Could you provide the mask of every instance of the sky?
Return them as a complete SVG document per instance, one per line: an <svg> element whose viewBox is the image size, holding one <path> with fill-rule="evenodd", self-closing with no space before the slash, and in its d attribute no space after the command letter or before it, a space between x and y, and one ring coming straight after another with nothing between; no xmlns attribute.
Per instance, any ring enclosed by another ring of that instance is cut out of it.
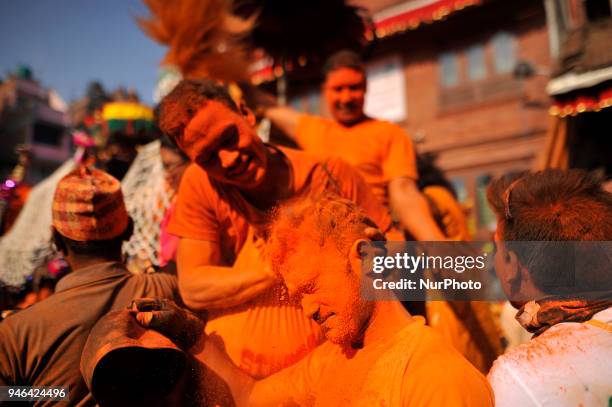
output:
<svg viewBox="0 0 612 407"><path fill-rule="evenodd" d="M29 66L38 80L46 87L54 88L67 103L83 96L88 83L94 80L100 81L108 91L121 86L137 89L143 103L152 104L152 94L157 78L159 64L166 49L143 34L137 26L134 17L147 14L147 10L140 0L0 0L0 77L4 78L20 64Z"/></svg>

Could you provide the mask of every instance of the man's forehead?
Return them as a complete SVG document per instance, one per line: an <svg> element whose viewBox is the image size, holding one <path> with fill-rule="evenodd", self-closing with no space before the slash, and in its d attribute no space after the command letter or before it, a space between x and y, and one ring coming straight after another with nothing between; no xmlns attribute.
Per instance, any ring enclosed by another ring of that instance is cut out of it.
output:
<svg viewBox="0 0 612 407"><path fill-rule="evenodd" d="M365 82L366 77L364 72L348 67L340 67L329 72L326 76L325 81L325 85L330 86L336 86L345 83L360 83Z"/></svg>
<svg viewBox="0 0 612 407"><path fill-rule="evenodd" d="M223 103L215 100L208 100L203 104L185 127L183 144L187 147L192 144L198 139L207 135L217 126L225 126L229 123L234 122L238 120L237 113ZM197 134L198 138L189 137Z"/></svg>
<svg viewBox="0 0 612 407"><path fill-rule="evenodd" d="M290 294L294 295L299 293L318 279L320 275L319 268L311 264L305 264L301 265L293 263L294 264L288 264L288 270L284 273L283 277Z"/></svg>

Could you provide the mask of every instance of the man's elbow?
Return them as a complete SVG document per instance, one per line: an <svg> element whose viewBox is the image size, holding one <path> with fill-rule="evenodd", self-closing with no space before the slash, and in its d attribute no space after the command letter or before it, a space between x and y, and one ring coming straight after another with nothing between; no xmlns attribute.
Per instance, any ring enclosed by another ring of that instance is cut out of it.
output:
<svg viewBox="0 0 612 407"><path fill-rule="evenodd" d="M201 299L201 294L200 290L196 289L190 281L184 278L179 278L178 283L179 292L185 306L192 310L197 311L202 311L206 309L206 308Z"/></svg>

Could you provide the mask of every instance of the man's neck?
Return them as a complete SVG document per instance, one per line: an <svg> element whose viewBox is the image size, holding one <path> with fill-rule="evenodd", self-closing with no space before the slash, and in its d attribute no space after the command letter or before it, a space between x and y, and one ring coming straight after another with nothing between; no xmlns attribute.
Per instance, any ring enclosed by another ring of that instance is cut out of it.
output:
<svg viewBox="0 0 612 407"><path fill-rule="evenodd" d="M364 334L363 341L363 346L366 347L371 344L377 343L391 337L408 325L413 320L410 315L398 301L379 301L375 303L375 307Z"/></svg>
<svg viewBox="0 0 612 407"><path fill-rule="evenodd" d="M82 269L88 267L102 263L109 262L121 262L121 254L116 255L98 256L92 256L80 255L72 253L66 259L70 266L73 272L77 272Z"/></svg>
<svg viewBox="0 0 612 407"><path fill-rule="evenodd" d="M346 123L343 123L337 120L335 120L336 123L341 126L346 128L350 128L360 124L368 120L370 120L370 118L364 114L358 119L354 121Z"/></svg>
<svg viewBox="0 0 612 407"><path fill-rule="evenodd" d="M279 151L268 147L268 164L265 176L263 180L259 185L252 189L243 189L242 193L252 205L261 210L267 210L275 206L279 201L283 201L291 196L292 182L290 164L286 157Z"/></svg>

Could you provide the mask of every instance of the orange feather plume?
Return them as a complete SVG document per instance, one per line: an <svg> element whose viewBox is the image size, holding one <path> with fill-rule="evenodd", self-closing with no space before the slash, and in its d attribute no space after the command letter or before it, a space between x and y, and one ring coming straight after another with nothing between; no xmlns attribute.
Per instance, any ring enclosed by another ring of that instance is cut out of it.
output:
<svg viewBox="0 0 612 407"><path fill-rule="evenodd" d="M185 78L198 78L205 77L226 82L247 80L250 61L245 39L251 32L256 16L246 19L236 16L232 11L232 2L228 0L142 0L150 10L150 16L137 18L140 27L147 35L159 43L168 46L168 50L162 62L163 65L175 65Z"/></svg>

